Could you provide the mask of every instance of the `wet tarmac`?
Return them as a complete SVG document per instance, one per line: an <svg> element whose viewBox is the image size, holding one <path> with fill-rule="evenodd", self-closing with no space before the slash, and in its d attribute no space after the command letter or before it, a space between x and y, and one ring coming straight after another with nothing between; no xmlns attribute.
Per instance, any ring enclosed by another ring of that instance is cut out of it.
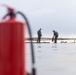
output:
<svg viewBox="0 0 76 75"><path fill-rule="evenodd" d="M37 73L37 75L76 75L76 43L56 43L58 44L50 43L45 43L37 44L39 43L34 43L34 47L35 57L35 62L36 60L35 65ZM29 43L26 43L26 70L29 72L31 72L32 65L31 60L31 51Z"/></svg>

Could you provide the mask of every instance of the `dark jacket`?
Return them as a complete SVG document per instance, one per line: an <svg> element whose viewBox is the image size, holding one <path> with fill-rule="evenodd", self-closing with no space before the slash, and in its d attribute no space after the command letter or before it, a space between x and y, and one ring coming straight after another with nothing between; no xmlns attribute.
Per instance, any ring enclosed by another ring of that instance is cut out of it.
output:
<svg viewBox="0 0 76 75"><path fill-rule="evenodd" d="M42 36L41 30L38 30L37 34L39 35L37 36Z"/></svg>
<svg viewBox="0 0 76 75"><path fill-rule="evenodd" d="M58 32L56 30L54 33L55 38L56 37L58 37Z"/></svg>

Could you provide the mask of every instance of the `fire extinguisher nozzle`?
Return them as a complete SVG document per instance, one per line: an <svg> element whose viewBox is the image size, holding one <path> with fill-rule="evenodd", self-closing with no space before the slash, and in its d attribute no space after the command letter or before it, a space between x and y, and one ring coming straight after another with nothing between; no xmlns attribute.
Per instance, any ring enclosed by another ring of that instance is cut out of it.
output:
<svg viewBox="0 0 76 75"><path fill-rule="evenodd" d="M18 14L22 15L26 22L29 34L31 43L30 42L31 49L31 53L32 57L31 55L32 59L32 65L35 64L35 59L34 52L34 48L32 40L32 33L30 25L27 18L22 12L19 11L15 13ZM32 69L32 75L36 75L36 70L33 66Z"/></svg>

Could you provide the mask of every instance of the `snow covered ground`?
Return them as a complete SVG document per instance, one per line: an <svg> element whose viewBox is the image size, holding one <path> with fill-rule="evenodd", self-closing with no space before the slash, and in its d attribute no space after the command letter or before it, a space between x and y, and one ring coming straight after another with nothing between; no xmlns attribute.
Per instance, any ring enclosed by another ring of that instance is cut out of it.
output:
<svg viewBox="0 0 76 75"><path fill-rule="evenodd" d="M56 43L58 44L50 43L45 43L37 44L39 43L34 43L35 58L36 63L35 64L37 72L37 75L76 75L76 43L72 43L68 42L70 43ZM26 70L29 72L31 72L32 65L31 62L31 54L30 43L26 43Z"/></svg>

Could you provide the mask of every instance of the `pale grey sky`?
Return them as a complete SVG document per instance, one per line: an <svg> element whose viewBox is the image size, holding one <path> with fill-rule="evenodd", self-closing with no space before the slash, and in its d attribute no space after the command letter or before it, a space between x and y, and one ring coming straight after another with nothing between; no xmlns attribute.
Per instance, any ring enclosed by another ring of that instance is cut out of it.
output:
<svg viewBox="0 0 76 75"><path fill-rule="evenodd" d="M47 36L52 37L52 30L55 30L59 32L59 36L61 37L65 36L64 37L68 36L71 37L76 37L76 0L1 0L0 3L1 4L6 4L13 7L17 10L20 10L21 11L27 16L31 26L33 34L33 36L37 36L37 30L40 28L42 28L43 38L44 36L49 37ZM4 15L6 11L5 8L1 7L0 8L0 15L1 13L0 18L1 19L3 15ZM19 17L19 19L22 19L22 17Z"/></svg>

